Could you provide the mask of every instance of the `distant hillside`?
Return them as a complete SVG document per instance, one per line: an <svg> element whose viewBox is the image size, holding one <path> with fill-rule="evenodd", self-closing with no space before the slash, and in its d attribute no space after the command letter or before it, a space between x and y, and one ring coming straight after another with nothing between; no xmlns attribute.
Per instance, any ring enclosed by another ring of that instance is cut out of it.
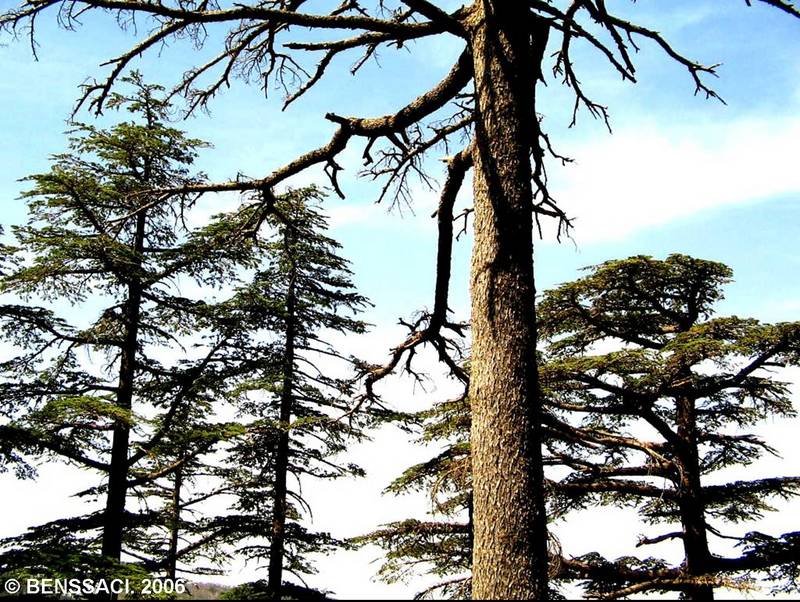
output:
<svg viewBox="0 0 800 602"><path fill-rule="evenodd" d="M203 583L187 582L187 591L185 594L178 596L178 599L205 600L216 600L220 599L223 593L232 589L232 587L224 585L212 583Z"/></svg>

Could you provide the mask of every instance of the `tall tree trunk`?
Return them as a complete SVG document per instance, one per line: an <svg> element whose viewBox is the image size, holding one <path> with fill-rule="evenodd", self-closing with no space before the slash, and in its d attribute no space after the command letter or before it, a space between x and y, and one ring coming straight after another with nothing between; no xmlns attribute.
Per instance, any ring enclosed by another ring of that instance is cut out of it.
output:
<svg viewBox="0 0 800 602"><path fill-rule="evenodd" d="M287 479L289 467L289 446L290 440L289 429L291 420L293 399L295 346L296 328L296 268L293 258L289 257L290 271L286 302L285 343L282 392L280 402L280 428L276 447L274 485L273 517L269 561L268 588L274 599L280 599L281 594L287 511ZM292 254L292 233L288 227L285 236L287 251Z"/></svg>
<svg viewBox="0 0 800 602"><path fill-rule="evenodd" d="M536 321L534 303L532 185L531 149L539 133L534 107L535 89L547 35L531 40L529 11L525 3L500 0L478 1L468 23L473 55L477 105L474 157L474 243L471 268L472 340L470 392L472 419L471 439L474 500L473 599L542 599L547 597L547 539L539 413L540 405L536 360Z"/></svg>
<svg viewBox="0 0 800 602"><path fill-rule="evenodd" d="M181 493L183 478L183 467L179 467L175 472L170 512L170 539L167 560L167 577L174 581L176 577L177 569L178 548L180 531Z"/></svg>
<svg viewBox="0 0 800 602"><path fill-rule="evenodd" d="M698 456L696 426L695 401L687 396L677 400L677 434L683 444L678 455L682 469L679 481L679 504L684 546L686 569L689 575L706 575L711 557L708 542L705 515L705 505L702 498L701 476ZM687 598L691 600L714 600L714 588L709 585L688 587L685 591Z"/></svg>
<svg viewBox="0 0 800 602"><path fill-rule="evenodd" d="M102 555L115 561L120 561L125 517L125 506L128 480L129 424L124 421L117 421L113 429L111 459L108 478L108 490L103 524L102 547ZM142 284L138 270L144 246L146 219L146 212L142 211L137 217L133 246L134 255L137 259L128 286L128 292L124 312L124 332L120 363L116 404L121 409L130 411L132 407L142 296Z"/></svg>

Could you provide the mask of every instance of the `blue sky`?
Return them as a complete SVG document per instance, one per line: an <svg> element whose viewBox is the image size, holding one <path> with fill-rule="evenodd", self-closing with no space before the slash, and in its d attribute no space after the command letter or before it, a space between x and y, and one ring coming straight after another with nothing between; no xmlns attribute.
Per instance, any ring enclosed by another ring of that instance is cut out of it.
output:
<svg viewBox="0 0 800 602"><path fill-rule="evenodd" d="M797 221L791 217L798 185L793 144L800 98L800 39L797 22L766 7L747 8L742 2L639 2L627 10L645 24L656 27L672 40L675 47L706 63L722 63L719 79L710 79L728 105L693 96L693 85L685 71L646 43L637 57L639 85L624 83L592 53L577 53L576 64L588 93L610 108L615 135L609 137L603 125L582 111L576 128L568 129L571 94L552 77L540 92L540 111L557 149L578 161L564 169L550 165L554 194L576 218L575 244L542 242L537 259L539 285L544 287L572 278L576 267L632 253L662 254L680 250L729 262L737 273L737 289L749 288L749 281L771 289L770 297L796 297L791 246ZM322 117L327 111L370 116L393 111L439 79L458 50L457 44L437 42L407 51L383 51L380 67L371 63L356 79L347 74L348 59L335 63L330 78L284 113L277 92L267 101L257 86L236 82L213 103L211 116L200 115L183 124L190 134L211 141L216 148L203 153L198 165L214 179L227 179L239 172L260 177L297 154L325 142L333 127ZM4 223L22 219L23 205L13 200L21 189L16 178L45 169L48 155L65 149L64 126L82 81L105 72L98 64L126 48L134 36L117 31L105 20L89 17L82 32L60 32L51 20L39 21L40 61L34 63L25 39L0 49L2 113L0 192ZM383 208L371 206L377 187L357 178L360 152L356 149L345 153L343 183L348 200L330 199L338 234L358 268L359 282L376 302L381 319L392 319L426 303L431 284L432 220L427 219L436 195L420 188L414 216L382 216ZM177 77L176 64L186 65L199 58L184 45L175 45L136 64L149 80L170 83ZM454 303L466 309L466 259L459 257ZM392 272L408 294L384 293L384 269ZM720 164L705 177L704 159L718 159L724 152L731 165ZM648 202L647 194L663 185L665 179L672 196ZM459 255L468 255L469 240L461 239ZM696 167L688 179L682 158ZM301 180L326 182L317 173ZM764 263L753 262L753 248ZM208 200L209 210L221 200ZM442 171L434 162L431 173Z"/></svg>
<svg viewBox="0 0 800 602"><path fill-rule="evenodd" d="M624 83L591 52L576 53L576 67L588 93L611 109L613 136L583 111L576 127L569 129L572 95L551 76L540 92L540 113L557 149L577 161L564 168L550 165L552 192L576 219L574 239L557 244L550 236L536 245L537 284L542 289L575 278L580 267L633 254L665 255L680 252L725 262L734 269L736 282L729 287L720 311L775 321L796 319L800 308L798 236L800 229L800 22L767 7L746 8L744 1L641 0L637 3L609 2L610 6L665 34L681 52L706 63L722 63L718 79L709 79L728 104L693 96L693 85L687 73L646 42L637 57L639 85ZM370 63L356 79L347 74L348 60L337 61L328 79L284 113L277 92L267 100L257 86L236 82L211 105L212 115L199 115L181 125L190 135L211 141L216 148L204 151L197 166L217 181L242 174L263 176L298 154L326 142L333 128L322 116L328 111L367 117L392 112L426 89L446 72L459 47L451 42L435 41L381 54L380 66ZM58 31L52 18L39 20L40 62L34 62L25 40L0 48L0 199L3 225L24 220L24 206L15 199L23 187L16 179L46 169L48 155L65 149L64 126L82 81L105 72L98 64L129 46L133 35L120 33L109 21L89 16L79 32ZM401 216L373 203L379 187L357 177L360 148L345 152L341 180L348 199L329 198L334 233L354 265L357 283L377 306L366 318L375 325L374 333L358 346L376 362L402 334L393 323L432 302L435 231L431 216L436 194L417 186L414 212ZM179 44L135 63L147 79L167 84L176 80L178 66L191 64L205 54ZM451 305L460 319L468 316L469 236L457 243ZM375 501L374 521L404 510L376 497L386 480L404 468L387 461L377 461L372 482L358 490ZM369 454L379 458L400 457L401 439L387 435ZM403 595L404 589L339 589L342 594ZM225 205L223 199L209 198L202 205L208 214ZM314 174L302 177L297 183L326 182ZM440 164L434 161L430 167L435 175Z"/></svg>

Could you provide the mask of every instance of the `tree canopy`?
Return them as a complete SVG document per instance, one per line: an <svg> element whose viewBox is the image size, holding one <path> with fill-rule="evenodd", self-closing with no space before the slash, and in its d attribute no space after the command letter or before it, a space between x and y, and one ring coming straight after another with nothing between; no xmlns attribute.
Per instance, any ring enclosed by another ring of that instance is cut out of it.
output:
<svg viewBox="0 0 800 602"><path fill-rule="evenodd" d="M796 416L787 383L773 373L779 367L799 365L800 323L765 324L749 318L713 316L732 273L726 265L674 254L663 261L640 255L591 267L587 276L547 292L540 306L540 327L549 344L543 379L552 395L547 404L571 426L551 422L554 433L582 438L580 445L552 444L552 454L573 470L554 490L551 504L557 514L600 504L635 507L646 525L671 525L678 528L642 537L636 547L676 540L683 546L682 562L675 567L657 558L621 558L611 564L595 556L582 559L598 566L600 578L588 581L588 592L616 596L648 591L677 591L692 599L710 599L716 586L740 587L753 575L762 574L781 581L782 590L796 583L800 533L771 534L730 531L728 525L751 524L773 509L770 500L787 499L800 494L800 477L794 475L728 480L724 468L749 466L764 454L777 454L772 446L750 430L769 419ZM720 547L719 542L734 541L739 553ZM617 581L608 577L618 568Z"/></svg>
<svg viewBox="0 0 800 602"><path fill-rule="evenodd" d="M375 410L370 415L352 411L357 360L340 352L330 341L331 337L363 333L367 325L356 316L369 302L355 290L347 262L338 255L339 245L325 234L326 220L313 204L321 198L315 189L303 189L281 196L275 206L286 221L273 220L274 232L265 243L266 256L252 280L224 303L225 321L252 333L269 332L269 349L248 349L254 367L231 391L241 415L251 417L246 434L230 448L222 469L223 487L234 497L232 512L222 518L243 557L268 564L268 580L247 586L273 597L323 595L305 586L301 576L316 572L310 558L347 545L329 534L312 531L307 524L312 512L301 488L308 480L364 476L359 466L337 458L349 445L366 437L362 427L378 419L395 417ZM284 580L285 572L302 580L300 584Z"/></svg>
<svg viewBox="0 0 800 602"><path fill-rule="evenodd" d="M363 438L364 414L351 407L358 361L325 342L332 334L362 333L367 326L354 315L369 303L354 290L347 262L337 254L340 245L325 235L326 220L313 206L322 196L314 187L291 191L276 199L275 211L263 220L246 202L233 212L214 216L209 224L191 227L195 194L157 196L153 188L188 185L203 179L188 170L203 143L168 125L163 90L134 75L126 80L131 94L113 93L110 105L130 111L134 118L105 129L74 123L69 152L54 156L50 172L26 178L34 187L24 195L31 213L28 225L13 227L17 245L5 248L10 269L2 275L2 292L26 302L0 305L4 336L18 353L2 364L3 422L0 426L0 466L13 468L22 478L36 477L35 459L48 458L98 472L103 481L81 493L90 508L97 500L106 508L40 525L4 542L0 566L4 577L29 575L42 577L175 575L179 571L214 572L235 553L257 559L269 556L272 594L280 595L283 568L296 575L314 571L308 556L343 544L327 534L310 532L300 521L309 505L288 481L361 474L358 466L334 460L348 440ZM228 510L208 513L211 499L227 501ZM180 291L192 283L201 287L202 296L183 295ZM396 417L375 407L369 420ZM294 593L304 588L290 582L286 587Z"/></svg>

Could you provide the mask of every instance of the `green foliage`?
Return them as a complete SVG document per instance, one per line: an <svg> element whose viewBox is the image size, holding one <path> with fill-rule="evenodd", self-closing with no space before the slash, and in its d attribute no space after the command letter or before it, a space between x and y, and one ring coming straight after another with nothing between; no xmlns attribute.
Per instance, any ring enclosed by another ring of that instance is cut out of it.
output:
<svg viewBox="0 0 800 602"><path fill-rule="evenodd" d="M219 598L225 600L274 600L275 596L268 586L266 581L262 580L248 583L237 586L223 593ZM282 594L280 599L289 600L329 600L328 592L313 589L288 583L282 584Z"/></svg>
<svg viewBox="0 0 800 602"><path fill-rule="evenodd" d="M3 246L4 264L0 292L12 301L0 306L0 325L4 340L12 346L14 355L0 363L0 417L0 469L13 468L21 478L35 476L30 460L47 456L107 475L112 470L110 433L131 431L127 468L129 503L124 517L124 546L139 557L138 570L160 571L148 532L164 518L148 508L147 500L162 479L169 479L176 470L245 432L238 423L217 423L204 418L227 376L219 361L229 335L214 329L208 318L208 303L175 294L187 280L217 287L234 283L240 271L258 263L258 245L240 234L241 213L220 216L203 228L194 231L186 224L197 196L189 192L166 194L165 189L187 190L204 179L190 170L198 151L207 145L168 125L169 106L160 87L147 84L136 74L127 79L130 95L114 94L111 105L129 112L134 119L104 129L80 123L72 124L69 151L52 157L50 171L24 179L32 186L23 196L29 211L29 223L11 228L16 239L14 246ZM12 561L22 570L24 558L34 565L37 555L62 550L65 575L91 561L102 568L109 560L98 557L99 532L105 528L101 513L90 513L83 517L67 518L6 541L0 562ZM122 398L124 356L133 368L133 389L129 403ZM101 484L82 493L88 504L107 495L107 485ZM66 548L79 550L84 561L72 562Z"/></svg>
<svg viewBox="0 0 800 602"><path fill-rule="evenodd" d="M678 329L685 330L699 319L710 315L714 303L723 298L721 287L732 279L732 271L723 264L675 254L663 262L642 255L623 260L612 260L590 269L590 276L562 285L546 294L540 306L538 321L541 335L548 340L548 351L552 354L571 354L584 352L594 343L609 337L609 332L626 336L648 348L659 345Z"/></svg>
<svg viewBox="0 0 800 602"><path fill-rule="evenodd" d="M21 478L36 475L28 459L46 456L110 475L121 470L126 474L127 508L123 516L123 546L143 572L170 574L180 566L212 574L235 552L257 560L268 555L275 503L274 476L284 470L295 480L363 475L360 467L335 459L351 442L365 438L362 428L382 414L349 413L355 386L351 369L355 359L340 354L327 339L365 331L367 325L356 316L369 302L355 291L347 262L338 255L340 246L325 234L327 223L315 205L322 195L314 188L287 191L267 212L257 198L194 229L189 226L197 196L190 190L204 178L190 171L198 151L207 145L168 125L169 106L160 87L146 84L137 73L127 79L131 95L113 94L109 106L129 112L134 118L106 129L73 123L68 152L53 156L50 171L25 178L32 188L23 195L31 215L28 224L14 227L15 247L3 246L4 262L0 291L14 300L0 307L2 334L20 352L1 364L0 470L14 469ZM81 551L86 562L106 563L96 552L108 518L101 512L61 520L6 541L4 558L22 567L50 549ZM291 574L313 574L310 555L349 545L326 534L309 531L303 524L308 507L299 490L290 489L284 565ZM189 282L218 292L219 300L185 297L178 292ZM111 442L122 432L128 441L127 466L111 459ZM287 431L291 442L288 466L277 465L276 443ZM231 506L223 513L205 512L206 500L225 495ZM88 500L104 500L111 493L103 482L81 493ZM281 422L279 408L285 389L291 392L291 422ZM214 417L224 410L236 418L225 423ZM74 324L59 315L69 303Z"/></svg>
<svg viewBox="0 0 800 602"><path fill-rule="evenodd" d="M444 445L442 451L429 460L410 467L386 488L387 492L398 495L421 491L429 496L433 518L427 520L409 519L388 524L373 532L357 538L353 542L360 546L373 544L385 549L384 561L378 572L380 578L390 583L410 580L421 570L441 578L436 584L418 593L418 597L443 597L455 599L467 599L470 595L470 578L472 547L470 506L471 502L471 473L469 449L470 412L468 400L464 397L435 404L432 409L415 414L413 421L421 425L420 443Z"/></svg>
<svg viewBox="0 0 800 602"><path fill-rule="evenodd" d="M361 467L336 460L351 442L365 439L364 426L381 417L358 412L346 418L354 394L353 367L356 359L341 354L327 339L332 336L364 332L366 325L356 315L368 302L354 290L347 262L337 254L340 245L325 235L326 221L314 204L321 198L317 189L311 188L290 191L276 200L274 213L265 219L272 233L263 240L263 260L250 282L241 285L208 316L219 329L234 328L240 332L238 345L230 350L228 365L234 357L243 364L237 376L226 379L228 397L247 421L246 433L230 445L219 473L235 501L225 521L228 526L228 537L245 557L258 560L268 557L273 513L276 502L274 487L276 475L283 470L290 476L284 558L284 569L297 576L316 572L309 560L311 554L328 553L347 544L324 533L311 532L302 523L310 510L300 490L291 486L308 478L329 479L364 475ZM282 467L276 449L283 433L289 436L288 463ZM285 426L280 419L282 403L288 403L290 419Z"/></svg>
<svg viewBox="0 0 800 602"><path fill-rule="evenodd" d="M796 415L787 384L777 379L770 368L796 365L800 348L800 323L763 324L753 319L713 316L715 303L722 298L722 286L731 280L731 270L724 265L673 254L663 261L641 256L608 262L589 268L589 275L545 293L539 308L541 332L547 340L547 361L540 372L552 412L545 420L551 461L569 466L569 474L552 485L551 512L557 516L598 504L635 507L645 523L677 523L677 534L669 536L683 541L685 554L711 558L706 537L721 534L715 524L753 521L772 510L770 500L800 495L800 478L791 476L710 484L706 478L724 468L749 465L763 455L776 453L768 443L746 430L767 419ZM706 560L709 569L702 575L679 571L675 580L635 591L681 591L689 585L736 577L741 563ZM612 583L589 581L589 593L627 587L653 576L654 569L637 565L641 560L616 560L635 575ZM785 557L764 555L760 571L785 564ZM704 534L696 541L684 541L684 533L697 530ZM745 536L729 536L742 542Z"/></svg>

